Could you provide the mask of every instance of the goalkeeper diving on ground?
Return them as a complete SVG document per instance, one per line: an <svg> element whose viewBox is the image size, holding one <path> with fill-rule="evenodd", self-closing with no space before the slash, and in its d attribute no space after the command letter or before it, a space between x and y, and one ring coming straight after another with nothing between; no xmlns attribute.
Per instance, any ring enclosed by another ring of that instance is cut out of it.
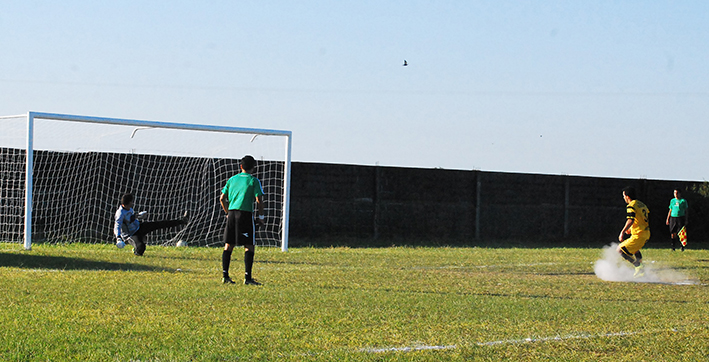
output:
<svg viewBox="0 0 709 362"><path fill-rule="evenodd" d="M133 246L133 253L137 256L142 256L146 249L145 237L149 233L159 229L181 226L187 224L188 220L188 215L186 211L181 219L154 221L145 221L148 213L142 212L136 215L133 209L134 203L134 196L131 194L124 194L121 199L121 204L115 213L114 233L117 239L116 244L119 248L124 247L126 242Z"/></svg>

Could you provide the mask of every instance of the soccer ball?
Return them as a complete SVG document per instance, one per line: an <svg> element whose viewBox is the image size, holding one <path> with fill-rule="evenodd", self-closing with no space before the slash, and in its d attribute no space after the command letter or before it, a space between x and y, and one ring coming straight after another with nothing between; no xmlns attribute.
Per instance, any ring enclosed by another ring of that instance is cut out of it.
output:
<svg viewBox="0 0 709 362"><path fill-rule="evenodd" d="M116 244L117 248L121 249L125 247L125 245L124 241L119 239L120 240L117 240Z"/></svg>
<svg viewBox="0 0 709 362"><path fill-rule="evenodd" d="M187 243L185 241L181 240L179 240L176 244L177 247L186 247L187 245Z"/></svg>

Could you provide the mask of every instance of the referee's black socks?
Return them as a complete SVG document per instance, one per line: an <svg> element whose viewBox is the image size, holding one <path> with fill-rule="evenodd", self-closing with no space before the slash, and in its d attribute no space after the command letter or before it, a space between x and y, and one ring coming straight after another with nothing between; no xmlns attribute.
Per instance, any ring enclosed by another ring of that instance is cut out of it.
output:
<svg viewBox="0 0 709 362"><path fill-rule="evenodd" d="M252 269L254 258L255 251L245 251L244 257L245 271L245 279L248 280L252 279Z"/></svg>
<svg viewBox="0 0 709 362"><path fill-rule="evenodd" d="M229 270L232 252L232 250L224 250L222 256L223 277L228 278L229 276Z"/></svg>

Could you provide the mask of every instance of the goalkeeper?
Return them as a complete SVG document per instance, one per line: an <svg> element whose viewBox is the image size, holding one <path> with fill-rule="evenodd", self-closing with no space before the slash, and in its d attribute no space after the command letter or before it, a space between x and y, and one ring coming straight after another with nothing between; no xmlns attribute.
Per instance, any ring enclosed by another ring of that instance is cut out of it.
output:
<svg viewBox="0 0 709 362"><path fill-rule="evenodd" d="M645 204L636 199L636 190L632 187L627 187L623 189L623 198L627 205L626 210L627 213L625 226L620 233L618 250L622 257L634 265L635 269L634 277L640 277L644 275L642 260L642 254L640 250L645 244L650 237L649 220L649 210ZM624 241L625 234L631 234L630 238Z"/></svg>
<svg viewBox="0 0 709 362"><path fill-rule="evenodd" d="M255 215L260 225L264 225L264 210L263 197L264 193L259 179L252 175L256 168L256 162L252 156L248 155L242 158L240 164L241 173L230 177L222 190L219 201L224 211L227 215L227 221L224 234L225 247L222 256L223 284L235 284L229 275L231 256L235 245L244 246L244 256L245 274L244 285L262 285L252 277L252 269L255 252L254 234L255 230L254 217ZM257 205L257 212L254 216L254 201Z"/></svg>
<svg viewBox="0 0 709 362"><path fill-rule="evenodd" d="M115 214L114 233L117 239L117 244L127 241L133 246L133 253L137 256L142 256L146 249L145 236L149 233L155 230L183 225L188 221L186 211L181 219L157 221L153 222L143 221L147 213L142 212L137 215L133 211L134 201L134 196L131 194L124 194L121 199L121 205L118 209Z"/></svg>

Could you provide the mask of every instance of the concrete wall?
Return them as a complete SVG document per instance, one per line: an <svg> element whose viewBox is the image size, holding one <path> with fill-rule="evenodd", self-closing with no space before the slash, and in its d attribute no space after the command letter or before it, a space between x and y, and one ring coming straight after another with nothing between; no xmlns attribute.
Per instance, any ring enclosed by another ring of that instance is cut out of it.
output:
<svg viewBox="0 0 709 362"><path fill-rule="evenodd" d="M665 219L674 187L687 189L695 183L686 182L512 173L303 163L293 163L292 169L291 218L290 235L295 240L302 238L409 239L451 240L462 244L482 240L524 239L531 240L569 240L592 239L610 242L615 240L625 221L625 206L621 191L627 185L635 186L642 201L650 208L653 240L669 240Z"/></svg>

